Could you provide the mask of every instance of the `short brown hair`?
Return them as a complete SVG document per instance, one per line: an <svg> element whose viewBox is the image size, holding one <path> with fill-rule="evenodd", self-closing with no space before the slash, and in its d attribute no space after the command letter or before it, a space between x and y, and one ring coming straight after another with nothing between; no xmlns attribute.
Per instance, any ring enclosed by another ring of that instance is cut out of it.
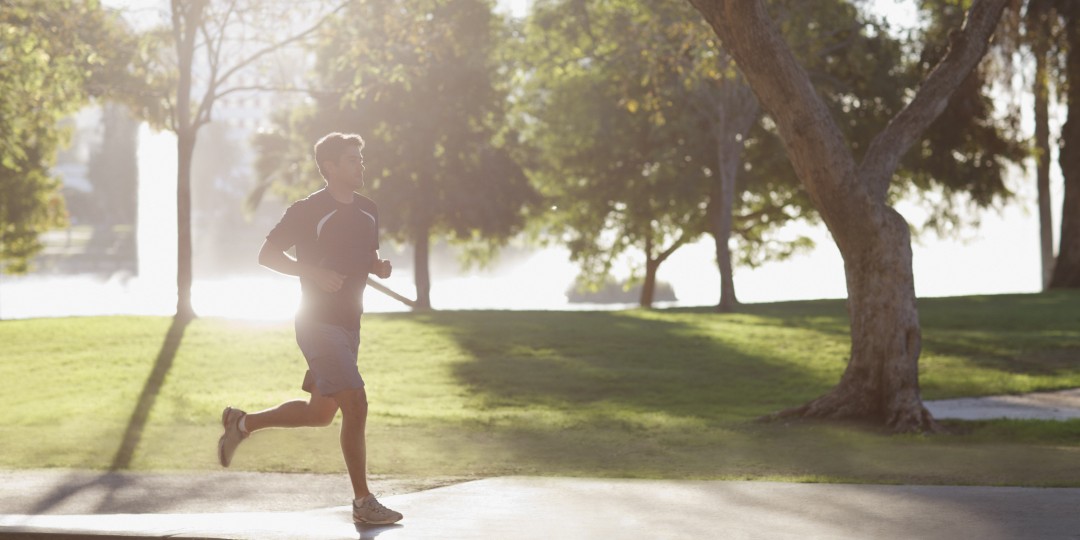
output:
<svg viewBox="0 0 1080 540"><path fill-rule="evenodd" d="M348 133L332 132L322 137L314 146L314 151L316 163L320 173L325 179L326 175L322 167L325 162L338 160L345 151L354 146L362 150L364 146L364 141L360 135L353 133Z"/></svg>

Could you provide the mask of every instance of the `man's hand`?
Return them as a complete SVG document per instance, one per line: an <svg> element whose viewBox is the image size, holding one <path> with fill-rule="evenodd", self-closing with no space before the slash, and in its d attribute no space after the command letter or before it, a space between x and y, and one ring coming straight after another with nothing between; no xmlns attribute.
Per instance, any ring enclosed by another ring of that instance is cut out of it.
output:
<svg viewBox="0 0 1080 540"><path fill-rule="evenodd" d="M343 284L345 276L329 269L318 267L309 267L306 272L306 277L314 281L319 288L326 292L337 292Z"/></svg>
<svg viewBox="0 0 1080 540"><path fill-rule="evenodd" d="M388 260L376 259L372 264L371 271L369 272L382 279L390 278L392 271L392 263Z"/></svg>

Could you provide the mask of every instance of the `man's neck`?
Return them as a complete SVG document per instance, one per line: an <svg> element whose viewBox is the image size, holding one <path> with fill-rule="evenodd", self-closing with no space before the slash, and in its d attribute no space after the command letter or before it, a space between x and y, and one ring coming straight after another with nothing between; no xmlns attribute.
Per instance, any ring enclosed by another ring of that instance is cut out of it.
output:
<svg viewBox="0 0 1080 540"><path fill-rule="evenodd" d="M354 193L351 186L343 183L327 182L327 191L329 191L332 197L339 202L346 204L353 203Z"/></svg>

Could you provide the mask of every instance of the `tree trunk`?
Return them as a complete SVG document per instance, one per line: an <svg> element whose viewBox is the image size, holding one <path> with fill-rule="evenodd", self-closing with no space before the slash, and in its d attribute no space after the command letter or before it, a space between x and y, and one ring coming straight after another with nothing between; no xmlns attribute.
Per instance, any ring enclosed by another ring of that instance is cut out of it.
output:
<svg viewBox="0 0 1080 540"><path fill-rule="evenodd" d="M655 296L656 282L656 275L661 261L653 259L647 253L646 270L644 280L641 291L640 300L640 306L644 308L652 308Z"/></svg>
<svg viewBox="0 0 1080 540"><path fill-rule="evenodd" d="M851 325L851 357L839 384L823 396L805 405L779 413L779 417L801 417L868 421L889 426L897 432L935 431L939 427L922 404L918 379L918 360L921 348L921 332L917 311L912 270L912 255L908 224L894 209L882 206L881 219L873 220L880 226L854 242L859 246L844 254L848 293L847 307Z"/></svg>
<svg viewBox="0 0 1080 540"><path fill-rule="evenodd" d="M1067 120L1062 130L1062 147L1059 160L1065 183L1062 213L1059 251L1052 276L1050 288L1080 288L1080 7L1070 5L1066 15L1066 33L1068 41L1068 47L1066 71L1068 83L1067 99L1068 111Z"/></svg>
<svg viewBox="0 0 1080 540"><path fill-rule="evenodd" d="M803 406L785 411L779 416L869 420L900 431L933 431L938 427L921 402L918 383L918 362L921 340L914 289L909 231L904 219L886 204L889 185L901 158L945 108L950 97L983 56L1007 0L975 0L961 30L954 32L948 53L924 81L910 102L869 145L862 162L857 165L840 130L770 17L762 0L690 0L709 22L774 122L795 171L833 236L844 259L852 345L848 366L839 384L823 396Z"/></svg>
<svg viewBox="0 0 1080 540"><path fill-rule="evenodd" d="M741 75L723 79L716 90L719 102L709 113L717 151L717 166L707 211L716 252L716 260L720 276L721 293L717 310L721 312L734 312L738 306L733 277L733 260L730 242L733 229L733 215L736 198L736 180L742 164L742 154L745 148L744 141L750 130L760 117L760 106L752 90Z"/></svg>
<svg viewBox="0 0 1080 540"><path fill-rule="evenodd" d="M718 162L717 175L714 181L709 209L711 230L714 240L717 264L721 282L721 293L717 310L721 312L734 312L738 306L733 277L732 254L730 244L732 230L736 175L741 162L739 155L742 149L742 144L736 146L721 135L718 139Z"/></svg>
<svg viewBox="0 0 1080 540"><path fill-rule="evenodd" d="M1031 7L1041 6L1044 10L1037 14L1034 19L1035 31L1033 47L1033 53L1036 59L1036 69L1033 92L1034 96L1035 137L1037 169L1037 184L1039 219L1040 226L1041 284L1043 290L1047 289L1051 281L1055 259L1053 244L1053 233L1050 192L1050 172L1049 97L1048 70L1049 40L1044 2L1034 2Z"/></svg>
<svg viewBox="0 0 1080 540"><path fill-rule="evenodd" d="M177 265L177 304L175 318L181 321L188 321L196 317L191 304L192 268L191 210L191 168L198 126L193 119L191 104L193 62L196 40L196 33L202 22L205 1L182 3L173 0L172 6L173 35L177 51L179 80L177 86L176 107L173 118L173 127L177 137L178 152L177 189L178 254Z"/></svg>
<svg viewBox="0 0 1080 540"><path fill-rule="evenodd" d="M426 311L431 309L430 292L431 285L429 260L430 244L430 230L426 228L416 233L414 240L414 277L417 299L414 307L414 311Z"/></svg>
<svg viewBox="0 0 1080 540"><path fill-rule="evenodd" d="M191 304L191 292L193 280L193 269L191 207L191 168L195 142L195 132L187 130L178 131L177 213L178 235L177 299L176 318L181 321L192 320L196 315Z"/></svg>

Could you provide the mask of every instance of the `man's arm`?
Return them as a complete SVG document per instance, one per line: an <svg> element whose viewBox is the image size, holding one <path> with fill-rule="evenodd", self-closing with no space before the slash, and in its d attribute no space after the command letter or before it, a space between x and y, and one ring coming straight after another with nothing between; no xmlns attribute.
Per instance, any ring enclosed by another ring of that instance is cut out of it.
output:
<svg viewBox="0 0 1080 540"><path fill-rule="evenodd" d="M331 270L302 263L293 258L267 240L261 247L258 258L259 264L269 269L283 274L302 277L313 281L323 290L327 292L335 292L340 289L344 281L344 276Z"/></svg>
<svg viewBox="0 0 1080 540"><path fill-rule="evenodd" d="M377 249L375 252L375 259L369 272L369 273L373 274L382 279L389 278L392 272L392 263L388 260L380 259L378 251Z"/></svg>

